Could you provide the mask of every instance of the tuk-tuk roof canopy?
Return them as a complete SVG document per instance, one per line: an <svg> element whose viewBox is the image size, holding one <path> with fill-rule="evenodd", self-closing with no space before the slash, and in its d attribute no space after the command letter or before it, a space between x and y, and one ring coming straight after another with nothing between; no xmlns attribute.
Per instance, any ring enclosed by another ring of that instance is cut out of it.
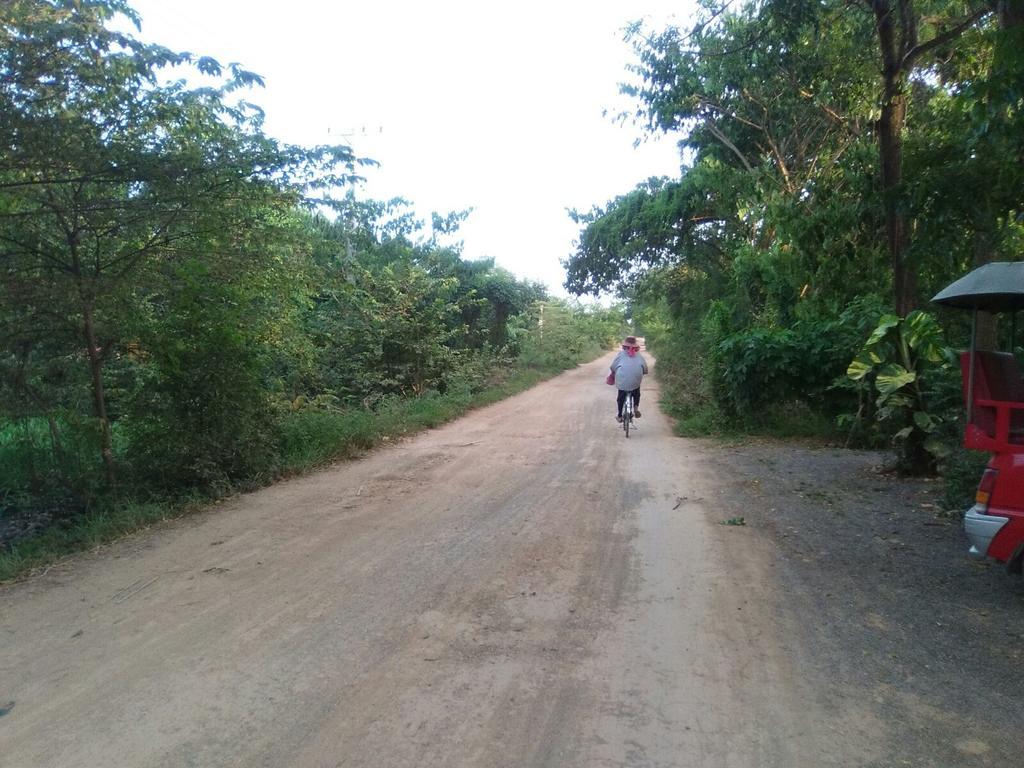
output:
<svg viewBox="0 0 1024 768"><path fill-rule="evenodd" d="M971 309L992 312L1014 311L1024 308L1024 262L993 262L977 268L945 288L932 298L932 302L956 308Z"/></svg>

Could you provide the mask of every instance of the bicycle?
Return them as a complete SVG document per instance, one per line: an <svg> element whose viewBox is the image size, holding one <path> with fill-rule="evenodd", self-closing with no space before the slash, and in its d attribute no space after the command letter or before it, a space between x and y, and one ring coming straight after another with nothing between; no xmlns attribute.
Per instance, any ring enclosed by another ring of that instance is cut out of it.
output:
<svg viewBox="0 0 1024 768"><path fill-rule="evenodd" d="M633 398L631 393L627 393L623 406L622 417L622 426L626 438L628 439L631 428L636 429L633 425L634 415L634 407Z"/></svg>

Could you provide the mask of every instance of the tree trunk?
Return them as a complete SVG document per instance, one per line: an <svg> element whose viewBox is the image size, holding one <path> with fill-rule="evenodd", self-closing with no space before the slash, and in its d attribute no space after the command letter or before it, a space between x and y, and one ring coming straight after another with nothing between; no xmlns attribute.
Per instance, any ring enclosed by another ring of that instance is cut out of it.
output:
<svg viewBox="0 0 1024 768"><path fill-rule="evenodd" d="M901 208L899 197L901 193L902 175L902 135L906 117L906 96L902 91L902 85L898 80L886 85L886 92L879 123L879 135L882 189L884 204L887 245L893 272L894 307L898 316L905 316L917 306L917 275L907 262L907 253L910 243L905 215Z"/></svg>
<svg viewBox="0 0 1024 768"><path fill-rule="evenodd" d="M998 0L995 5L1001 28L1004 30L1017 27L1024 25L1024 0Z"/></svg>
<svg viewBox="0 0 1024 768"><path fill-rule="evenodd" d="M96 341L92 300L82 295L83 330L91 372L95 413L101 427L101 452L104 468L106 485L111 489L116 489L116 475L113 456L111 431L106 406L102 372L102 353Z"/></svg>
<svg viewBox="0 0 1024 768"><path fill-rule="evenodd" d="M907 114L906 77L902 67L901 49L906 45L897 40L894 15L895 9L885 0L870 0L875 17L883 67L883 89L880 118L877 125L879 142L880 162L887 245L893 274L894 308L898 315L905 316L917 306L917 276L907 263L906 257L910 242L904 213L901 209L899 197L902 180L902 137Z"/></svg>
<svg viewBox="0 0 1024 768"><path fill-rule="evenodd" d="M95 294L86 286L79 251L78 233L70 228L67 233L67 240L71 259L73 279L81 305L84 338L90 367L95 414L101 428L101 450L106 486L112 490L116 488L116 475L113 456L111 431L107 412L102 373L102 351L98 345L95 332L94 313Z"/></svg>

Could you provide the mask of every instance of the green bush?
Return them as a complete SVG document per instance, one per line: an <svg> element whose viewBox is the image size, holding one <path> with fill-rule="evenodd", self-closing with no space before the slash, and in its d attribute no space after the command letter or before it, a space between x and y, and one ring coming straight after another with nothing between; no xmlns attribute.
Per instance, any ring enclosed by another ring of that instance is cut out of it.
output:
<svg viewBox="0 0 1024 768"><path fill-rule="evenodd" d="M103 470L99 457L100 435L95 421L90 419L82 421L63 416L50 420L39 417L26 417L0 425L0 515L30 512L37 509L51 515L64 516L86 508L94 497L102 491Z"/></svg>
<svg viewBox="0 0 1024 768"><path fill-rule="evenodd" d="M734 328L737 319L725 302L711 302L698 328L673 315L668 305L645 305L641 314L649 343L657 357L657 372L662 388L662 405L677 421L677 433L687 435L751 433L780 435L833 435L836 412L855 406L857 391L836 386L837 379L843 382L847 364L883 310L879 298L866 297L853 302L835 319L804 318L787 327L773 326Z"/></svg>
<svg viewBox="0 0 1024 768"><path fill-rule="evenodd" d="M949 441L942 436L956 416L950 412L950 391L955 391L950 384L958 377L954 370L955 354L946 346L942 329L932 315L916 309L904 318L885 314L846 370L848 377L862 386L873 405L873 423L892 438L898 449L898 466L901 471L913 474L931 473L950 449Z"/></svg>
<svg viewBox="0 0 1024 768"><path fill-rule="evenodd" d="M125 456L134 488L145 493L176 491L189 488L228 488L236 481L272 472L275 462L272 399L265 380L271 354L270 336L281 331L287 316L273 301L260 297L261 285L254 276L222 275L218 266L190 259L163 274L162 292L147 303L148 312L137 323L139 345L145 352L132 371L133 390L127 399L126 414L119 425L127 440Z"/></svg>
<svg viewBox="0 0 1024 768"><path fill-rule="evenodd" d="M627 326L621 309L585 308L563 302L549 301L544 304L543 316L538 316L536 326L518 337L520 352L518 361L521 366L551 372L571 368L609 348L624 333Z"/></svg>
<svg viewBox="0 0 1024 768"><path fill-rule="evenodd" d="M474 395L486 389L490 383L495 369L513 365L514 361L505 355L496 353L488 345L480 350L459 350L453 354L451 368L444 375L439 391L445 394L466 395Z"/></svg>
<svg viewBox="0 0 1024 768"><path fill-rule="evenodd" d="M787 327L753 327L715 337L722 325L713 315L704 328L710 337L711 391L721 410L729 419L745 419L773 404L799 401L824 412L836 413L849 408L852 398L834 390L833 383L844 375L850 360L861 346L869 328L873 326L881 312L880 301L871 297L852 303L835 319L802 319Z"/></svg>
<svg viewBox="0 0 1024 768"><path fill-rule="evenodd" d="M647 331L646 342L656 357L654 373L658 379L661 390L660 405L665 412L676 420L676 433L682 436L702 436L721 433L725 427L726 419L712 397L705 373L708 367L698 335L676 332L670 327L662 327L660 331L653 329Z"/></svg>

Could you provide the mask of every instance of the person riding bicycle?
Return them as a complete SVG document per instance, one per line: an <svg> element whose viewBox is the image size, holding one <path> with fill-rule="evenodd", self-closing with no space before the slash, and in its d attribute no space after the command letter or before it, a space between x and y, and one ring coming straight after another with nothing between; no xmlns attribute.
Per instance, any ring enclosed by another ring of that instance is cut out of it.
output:
<svg viewBox="0 0 1024 768"><path fill-rule="evenodd" d="M649 373L647 364L643 356L639 354L640 346L635 336L627 336L622 343L622 348L612 362L610 367L617 390L617 421L622 422L622 411L627 395L632 397L635 417L639 418L641 414L639 410L641 380L644 375Z"/></svg>

